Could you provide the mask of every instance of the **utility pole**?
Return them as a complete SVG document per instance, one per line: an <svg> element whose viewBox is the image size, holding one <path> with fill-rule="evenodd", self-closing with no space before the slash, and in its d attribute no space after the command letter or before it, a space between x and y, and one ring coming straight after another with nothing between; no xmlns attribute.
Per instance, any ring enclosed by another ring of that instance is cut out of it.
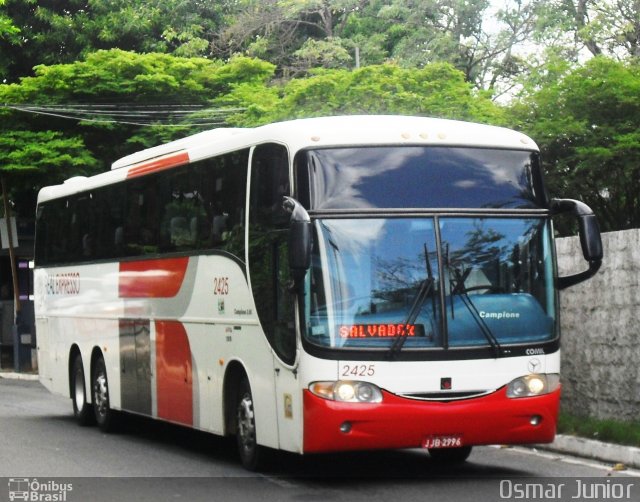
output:
<svg viewBox="0 0 640 502"><path fill-rule="evenodd" d="M2 193L4 209L4 213L7 229L9 254L12 279L14 302L14 325L17 324L19 312L21 308L17 273L16 262L13 240L13 234L11 220L11 214L6 187L6 181L4 175L1 178Z"/></svg>

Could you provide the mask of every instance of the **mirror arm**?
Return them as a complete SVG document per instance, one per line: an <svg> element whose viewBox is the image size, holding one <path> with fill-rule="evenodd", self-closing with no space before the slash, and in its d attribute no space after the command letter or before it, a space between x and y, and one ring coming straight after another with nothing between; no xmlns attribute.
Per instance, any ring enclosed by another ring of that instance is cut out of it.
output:
<svg viewBox="0 0 640 502"><path fill-rule="evenodd" d="M580 240L583 253L585 260L589 263L589 268L585 271L565 277L559 277L555 280L557 289L561 290L584 281L594 276L601 267L603 255L600 235L595 214L588 205L580 201L569 199L552 199L550 203L551 215L553 216L561 213L570 212L579 219L580 235Z"/></svg>
<svg viewBox="0 0 640 502"><path fill-rule="evenodd" d="M575 274L569 276L561 277L556 278L556 289L561 290L573 286L588 279L592 277L597 273L601 266L602 260L590 261L588 270Z"/></svg>
<svg viewBox="0 0 640 502"><path fill-rule="evenodd" d="M310 223L310 217L305 208L295 199L287 196L283 196L282 206L287 212L291 214L291 221Z"/></svg>
<svg viewBox="0 0 640 502"><path fill-rule="evenodd" d="M588 216L592 216L595 214L588 205L580 201L572 199L561 199L553 198L550 202L550 207L552 216L566 212L570 212L579 217Z"/></svg>

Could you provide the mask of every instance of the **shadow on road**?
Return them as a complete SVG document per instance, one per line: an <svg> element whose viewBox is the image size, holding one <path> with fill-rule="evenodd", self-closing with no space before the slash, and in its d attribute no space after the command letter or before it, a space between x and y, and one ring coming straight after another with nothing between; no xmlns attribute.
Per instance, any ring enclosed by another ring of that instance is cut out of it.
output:
<svg viewBox="0 0 640 502"><path fill-rule="evenodd" d="M483 453L487 452L487 448L480 448L473 452L467 462L460 465L443 465L430 458L426 451L416 450L374 451L322 454L302 456L295 454L268 450L268 467L260 474L285 478L303 478L311 480L315 478L333 478L337 484L342 479L346 481L358 478L374 480L397 479L419 479L484 478L498 478L528 476L526 472L483 463ZM234 437L226 438L176 425L135 415L121 414L116 435L127 436L132 442L159 443L170 449L179 449L217 463L239 464Z"/></svg>

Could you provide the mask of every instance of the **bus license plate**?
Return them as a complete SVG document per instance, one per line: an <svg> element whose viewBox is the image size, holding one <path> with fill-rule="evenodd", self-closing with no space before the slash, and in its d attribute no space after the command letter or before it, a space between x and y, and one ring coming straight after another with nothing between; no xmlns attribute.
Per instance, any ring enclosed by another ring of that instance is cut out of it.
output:
<svg viewBox="0 0 640 502"><path fill-rule="evenodd" d="M423 442L423 448L431 449L432 448L455 448L464 446L462 435L458 434L453 434L451 435L446 435L430 436L426 438Z"/></svg>

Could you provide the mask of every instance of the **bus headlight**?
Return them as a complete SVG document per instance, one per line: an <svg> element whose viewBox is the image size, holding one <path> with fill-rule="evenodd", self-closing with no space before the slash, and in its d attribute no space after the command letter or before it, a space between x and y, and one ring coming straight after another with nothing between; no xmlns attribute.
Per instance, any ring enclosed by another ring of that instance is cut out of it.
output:
<svg viewBox="0 0 640 502"><path fill-rule="evenodd" d="M560 379L558 374L532 374L517 378L508 384L507 389L507 397L514 398L538 396L555 391L560 386Z"/></svg>
<svg viewBox="0 0 640 502"><path fill-rule="evenodd" d="M383 398L380 388L375 385L368 382L352 381L344 381L339 381L313 382L308 389L315 395L327 399L341 402L358 403L381 403Z"/></svg>

